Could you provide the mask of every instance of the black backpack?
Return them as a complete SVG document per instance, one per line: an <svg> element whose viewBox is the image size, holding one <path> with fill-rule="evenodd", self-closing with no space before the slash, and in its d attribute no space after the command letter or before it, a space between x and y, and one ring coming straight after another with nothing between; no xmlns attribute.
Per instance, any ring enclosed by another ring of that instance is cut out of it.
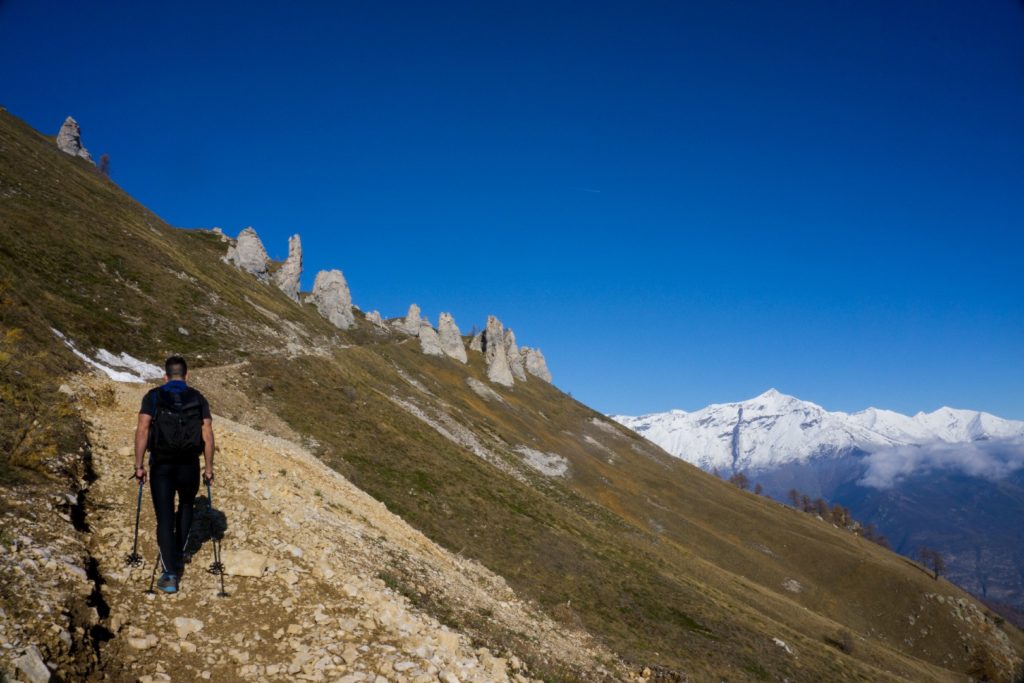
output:
<svg viewBox="0 0 1024 683"><path fill-rule="evenodd" d="M154 412L149 433L149 451L158 458L173 459L199 455L203 450L202 425L203 415L201 394L194 389L188 388L179 392L173 392L162 389L156 389Z"/></svg>

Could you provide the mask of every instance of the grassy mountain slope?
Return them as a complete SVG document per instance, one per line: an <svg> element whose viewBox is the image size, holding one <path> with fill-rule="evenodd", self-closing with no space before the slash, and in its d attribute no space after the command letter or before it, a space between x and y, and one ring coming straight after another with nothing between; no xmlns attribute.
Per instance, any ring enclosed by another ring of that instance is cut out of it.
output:
<svg viewBox="0 0 1024 683"><path fill-rule="evenodd" d="M415 339L375 328L361 319L353 331L337 332L314 312L220 261L227 247L215 233L172 229L81 160L62 155L50 141L6 113L0 115L0 279L7 291L4 320L18 310L25 333L18 353L48 353L62 361L52 369L52 385L76 362L47 328L57 327L88 353L101 347L156 362L169 352L184 352L207 368L245 361L225 375L224 386L244 393L254 406L303 436L321 459L447 549L477 559L562 622L587 629L629 662L685 672L696 680L959 680L979 666L1007 678L1024 648L1020 632L991 620L974 600L945 580L933 581L918 565L823 522L733 487L672 457L551 386L532 378L507 390L487 382L481 354L471 353L469 365L422 355ZM425 595L422 605L486 641L526 641L529 635L497 627L490 620L451 613ZM568 463L565 477L543 475L526 463L525 447ZM244 422L243 409L227 401L213 410Z"/></svg>

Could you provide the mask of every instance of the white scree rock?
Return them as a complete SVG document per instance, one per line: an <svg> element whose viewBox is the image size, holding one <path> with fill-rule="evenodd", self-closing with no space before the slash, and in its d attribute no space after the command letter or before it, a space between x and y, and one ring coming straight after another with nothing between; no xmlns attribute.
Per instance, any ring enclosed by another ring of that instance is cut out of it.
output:
<svg viewBox="0 0 1024 683"><path fill-rule="evenodd" d="M61 151L72 156L80 157L91 162L92 158L86 148L82 145L81 138L80 128L77 122L69 115L62 125L56 139L56 144Z"/></svg>
<svg viewBox="0 0 1024 683"><path fill-rule="evenodd" d="M525 367L525 362L517 344L513 330L509 328L505 332L504 339L505 351L512 374L517 380L526 381L527 377Z"/></svg>
<svg viewBox="0 0 1024 683"><path fill-rule="evenodd" d="M444 354L463 363L467 363L467 355L464 343L461 336L461 333L454 320L453 316L450 313L444 312L439 315L438 329L438 333L440 340L440 345Z"/></svg>
<svg viewBox="0 0 1024 683"><path fill-rule="evenodd" d="M311 298L321 315L338 328L343 329L350 329L354 324L354 315L352 311L352 298L346 281L341 270L319 271L316 277Z"/></svg>
<svg viewBox="0 0 1024 683"><path fill-rule="evenodd" d="M226 257L227 262L231 263L242 270L248 272L264 282L268 282L269 260L263 244L255 230L251 227L247 227L239 233L235 243L229 247Z"/></svg>
<svg viewBox="0 0 1024 683"><path fill-rule="evenodd" d="M302 249L300 237L297 233L289 238L289 250L287 259L274 274L274 281L278 288L294 301L299 302L298 294L302 269Z"/></svg>
<svg viewBox="0 0 1024 683"><path fill-rule="evenodd" d="M503 324L492 314L488 318L483 339L483 345L488 377L491 381L504 386L511 386L515 383L505 350L504 333Z"/></svg>
<svg viewBox="0 0 1024 683"><path fill-rule="evenodd" d="M526 371L548 383L552 383L552 376L546 364L546 361L540 349L526 347L522 347L521 353L525 366Z"/></svg>

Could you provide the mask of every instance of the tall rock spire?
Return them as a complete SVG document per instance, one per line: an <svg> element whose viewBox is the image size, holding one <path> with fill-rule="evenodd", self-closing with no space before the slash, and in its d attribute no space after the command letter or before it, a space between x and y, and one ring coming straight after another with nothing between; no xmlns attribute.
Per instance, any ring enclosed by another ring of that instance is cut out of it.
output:
<svg viewBox="0 0 1024 683"><path fill-rule="evenodd" d="M413 336L418 336L421 325L421 311L418 305L414 303L409 306L406 317L393 323L396 328L404 332Z"/></svg>
<svg viewBox="0 0 1024 683"><path fill-rule="evenodd" d="M538 349L527 347L522 347L521 351L521 355L527 372L549 383L552 383L552 376L548 368L542 352Z"/></svg>
<svg viewBox="0 0 1024 683"><path fill-rule="evenodd" d="M440 346L444 354L463 363L467 363L467 355L464 343L462 339L460 331L456 324L452 315L446 312L442 312L439 316L438 331Z"/></svg>
<svg viewBox="0 0 1024 683"><path fill-rule="evenodd" d="M504 339L505 352L512 373L515 378L522 381L527 381L524 359L516 343L515 334L511 328L505 330Z"/></svg>
<svg viewBox="0 0 1024 683"><path fill-rule="evenodd" d="M345 278L340 270L319 271L316 277L311 298L321 315L337 327L341 329L348 329L354 325L354 318L351 295Z"/></svg>
<svg viewBox="0 0 1024 683"><path fill-rule="evenodd" d="M289 238L289 250L287 259L274 274L274 283L288 296L295 301L299 301L299 289L302 270L302 249L300 237L297 233Z"/></svg>
<svg viewBox="0 0 1024 683"><path fill-rule="evenodd" d="M255 230L250 226L240 232L234 244L229 247L226 257L226 261L235 265L239 268L254 275L263 282L269 282L269 259L263 244Z"/></svg>
<svg viewBox="0 0 1024 683"><path fill-rule="evenodd" d="M495 383L507 386L513 386L514 380L506 353L503 324L492 314L488 319L483 338L483 344L488 378Z"/></svg>
<svg viewBox="0 0 1024 683"><path fill-rule="evenodd" d="M56 144L60 150L70 155L80 157L91 162L92 158L86 148L82 145L80 128L77 122L69 115L62 125L56 139Z"/></svg>

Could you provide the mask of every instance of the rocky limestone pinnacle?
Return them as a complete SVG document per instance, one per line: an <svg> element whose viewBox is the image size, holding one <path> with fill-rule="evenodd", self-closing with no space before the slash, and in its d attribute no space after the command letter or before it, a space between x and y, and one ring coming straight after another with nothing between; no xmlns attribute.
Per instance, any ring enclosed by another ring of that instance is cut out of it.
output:
<svg viewBox="0 0 1024 683"><path fill-rule="evenodd" d="M526 381L527 377L524 358L521 354L515 338L515 334L511 328L505 330L504 339L505 352L512 373L515 378L522 381Z"/></svg>
<svg viewBox="0 0 1024 683"><path fill-rule="evenodd" d="M488 378L493 382L506 386L511 386L515 383L507 357L505 346L503 324L492 314L488 318L483 338L483 346L487 368Z"/></svg>
<svg viewBox="0 0 1024 683"><path fill-rule="evenodd" d="M438 332L430 325L428 321L424 320L421 324L418 334L420 342L421 350L424 354L434 356L444 356Z"/></svg>
<svg viewBox="0 0 1024 683"><path fill-rule="evenodd" d="M483 352L483 338L484 332L480 331L475 334L472 338L469 345L469 350L479 352Z"/></svg>
<svg viewBox="0 0 1024 683"><path fill-rule="evenodd" d="M373 310L366 314L367 321L379 327L383 327L384 323L383 319L381 315L378 310Z"/></svg>
<svg viewBox="0 0 1024 683"><path fill-rule="evenodd" d="M70 155L82 158L91 162L92 158L86 148L82 145L80 128L77 122L69 115L62 125L56 139L56 144L60 150Z"/></svg>
<svg viewBox="0 0 1024 683"><path fill-rule="evenodd" d="M354 324L354 315L352 311L352 298L346 281L341 270L319 271L316 277L311 298L321 315L337 327L341 329L350 329Z"/></svg>
<svg viewBox="0 0 1024 683"><path fill-rule="evenodd" d="M523 359L526 371L548 383L552 383L552 376L546 364L546 361L541 351L538 349L527 347L522 347L520 354Z"/></svg>
<svg viewBox="0 0 1024 683"><path fill-rule="evenodd" d="M449 313L443 312L439 315L438 324L438 333L440 342L440 346L444 354L463 363L467 363L467 355L464 343L461 336L461 333L455 322L453 316Z"/></svg>
<svg viewBox="0 0 1024 683"><path fill-rule="evenodd" d="M417 336L420 330L421 322L420 308L416 303L412 303L409 308L405 318L396 322L395 327L404 332L413 336Z"/></svg>
<svg viewBox="0 0 1024 683"><path fill-rule="evenodd" d="M298 294L302 269L302 249L300 237L297 233L289 238L289 247L288 256L285 262L274 274L274 282L287 296L295 301L299 300Z"/></svg>
<svg viewBox="0 0 1024 683"><path fill-rule="evenodd" d="M229 246L225 261L233 264L242 270L251 273L263 282L269 282L269 259L266 251L256 231L251 227L247 227L240 232L234 244Z"/></svg>

